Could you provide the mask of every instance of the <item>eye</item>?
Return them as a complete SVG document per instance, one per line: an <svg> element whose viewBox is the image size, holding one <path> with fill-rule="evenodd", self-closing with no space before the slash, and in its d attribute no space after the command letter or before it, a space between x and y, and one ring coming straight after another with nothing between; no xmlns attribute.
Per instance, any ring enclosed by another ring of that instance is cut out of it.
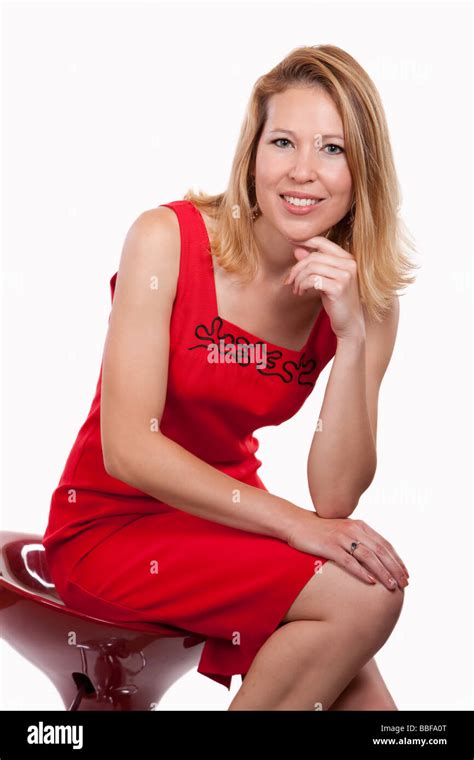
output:
<svg viewBox="0 0 474 760"><path fill-rule="evenodd" d="M329 144L325 146L324 145L324 149L328 148L332 148L332 149L336 148L338 152L331 151L326 154L329 155L339 155L345 152L343 148L336 144ZM288 145L292 145L291 141L286 138L278 138L270 142L273 144L282 143L287 143ZM287 146L280 145L276 146L285 148Z"/></svg>
<svg viewBox="0 0 474 760"><path fill-rule="evenodd" d="M329 144L323 147L328 148L337 148L339 151L344 152L344 150L341 146L334 144ZM338 153L334 153L332 152L328 154L331 155L341 155Z"/></svg>
<svg viewBox="0 0 474 760"><path fill-rule="evenodd" d="M271 142L271 144L275 144L279 142L284 142L292 144L291 143L291 141L286 138L277 138ZM282 146L277 146L280 147L284 147Z"/></svg>

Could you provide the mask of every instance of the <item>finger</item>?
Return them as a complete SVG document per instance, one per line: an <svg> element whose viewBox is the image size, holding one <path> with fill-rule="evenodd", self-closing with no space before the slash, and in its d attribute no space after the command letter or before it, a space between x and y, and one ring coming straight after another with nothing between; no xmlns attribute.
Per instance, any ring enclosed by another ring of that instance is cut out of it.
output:
<svg viewBox="0 0 474 760"><path fill-rule="evenodd" d="M409 577L408 571L404 563L399 556L391 544L382 540L382 545L385 549L392 557L394 561L398 564L404 574Z"/></svg>
<svg viewBox="0 0 474 760"><path fill-rule="evenodd" d="M361 529L374 541L375 545L380 544L386 548L386 549L393 557L399 564L402 570L408 578L409 574L405 564L401 559L391 544L367 524L361 522L360 525Z"/></svg>
<svg viewBox="0 0 474 760"><path fill-rule="evenodd" d="M335 562L358 578L373 585L376 581L359 562L356 558L346 551L341 547L336 547L333 553L333 556L328 558L335 560ZM329 552L325 553L329 556Z"/></svg>
<svg viewBox="0 0 474 760"><path fill-rule="evenodd" d="M396 579L400 586L403 587L407 585L408 573L403 563L391 545L377 533L371 529L364 530L366 536L362 542L371 549L379 558Z"/></svg>
<svg viewBox="0 0 474 760"><path fill-rule="evenodd" d="M308 283L308 287L314 287L314 277L316 276L320 277L324 276L328 279L336 279L337 277L338 270L330 266L319 263L316 264L308 264L308 266L296 275L293 285L293 293L298 294L300 290L302 283L310 277L310 282Z"/></svg>
<svg viewBox="0 0 474 760"><path fill-rule="evenodd" d="M310 264L316 262L320 262L327 265L330 265L336 269L340 270L341 269L346 270L353 265L346 261L344 262L333 255L319 251L313 251L304 258L299 260L296 264L294 264L286 280L286 284L290 284L303 269ZM295 249L297 252L299 249Z"/></svg>
<svg viewBox="0 0 474 760"><path fill-rule="evenodd" d="M382 562L375 552L366 544L360 543L354 551L353 555L357 561L367 567L372 575L374 575L390 590L397 588L397 582L396 580Z"/></svg>
<svg viewBox="0 0 474 760"><path fill-rule="evenodd" d="M400 588L404 588L408 583L406 575L402 564L396 560L387 548L383 545L379 544L372 547L375 553L383 563L387 569L397 581Z"/></svg>
<svg viewBox="0 0 474 760"><path fill-rule="evenodd" d="M298 295L302 295L304 291L313 290L323 292L327 295L333 295L334 299L338 296L337 282L333 279L323 277L317 274L313 274L304 279L301 283L299 288Z"/></svg>
<svg viewBox="0 0 474 760"><path fill-rule="evenodd" d="M336 298L338 293L336 280L323 277L320 275L313 275L308 276L305 280L303 280L300 286L300 290L299 295L302 295L303 292L307 290L314 290L325 293L327 295Z"/></svg>
<svg viewBox="0 0 474 760"><path fill-rule="evenodd" d="M313 262L320 262L327 265L330 265L336 269L340 270L341 269L350 272L353 268L353 264L347 260L344 260L335 256L335 255L319 251L314 251L302 259L295 264L294 264L289 274L286 279L284 284L291 284L300 271Z"/></svg>
<svg viewBox="0 0 474 760"><path fill-rule="evenodd" d="M327 239L325 236L316 236L315 237L302 241L296 241L288 238L288 241L295 246L316 249L333 253L341 258L355 259L354 255L348 252L336 243Z"/></svg>

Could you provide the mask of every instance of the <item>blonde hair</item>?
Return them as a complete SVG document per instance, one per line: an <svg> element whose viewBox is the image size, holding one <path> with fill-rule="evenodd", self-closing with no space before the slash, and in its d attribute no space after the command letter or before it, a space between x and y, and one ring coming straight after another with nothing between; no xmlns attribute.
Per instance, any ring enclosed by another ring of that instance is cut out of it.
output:
<svg viewBox="0 0 474 760"><path fill-rule="evenodd" d="M382 319L398 289L403 288L416 280L410 271L417 268L407 254L416 250L406 226L399 216L401 192L396 173L384 109L375 85L360 64L344 50L330 44L295 48L270 71L259 78L254 85L242 125L233 161L227 191L213 195L189 189L183 197L214 220L209 235L212 253L219 258L220 265L229 272L238 272L247 281L255 276L259 254L253 231L253 214L258 207L253 176L257 146L267 118L267 105L270 97L291 87L322 87L333 100L343 123L346 156L353 183L353 219L349 213L332 227L327 237L355 256L358 266L358 279L361 300L370 316Z"/></svg>

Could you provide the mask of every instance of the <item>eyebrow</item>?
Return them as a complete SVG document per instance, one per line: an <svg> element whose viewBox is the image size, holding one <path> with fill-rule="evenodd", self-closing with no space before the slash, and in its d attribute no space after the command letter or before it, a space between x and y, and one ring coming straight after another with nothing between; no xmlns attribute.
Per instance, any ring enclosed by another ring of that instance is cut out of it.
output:
<svg viewBox="0 0 474 760"><path fill-rule="evenodd" d="M277 132L283 132L289 134L294 137L296 137L295 133L294 132L290 130L280 129L274 129L269 132L269 134L273 134ZM327 134L322 136L323 139L331 138L335 138L339 139L344 140L344 136L337 134Z"/></svg>

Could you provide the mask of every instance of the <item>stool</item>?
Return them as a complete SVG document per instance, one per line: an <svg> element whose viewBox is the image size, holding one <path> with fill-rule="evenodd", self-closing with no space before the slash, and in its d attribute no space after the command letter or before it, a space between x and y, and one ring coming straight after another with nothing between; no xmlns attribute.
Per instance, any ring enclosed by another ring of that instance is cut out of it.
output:
<svg viewBox="0 0 474 760"><path fill-rule="evenodd" d="M204 642L198 638L199 647L190 635L171 631L170 636L155 634L138 623L117 623L92 617L67 607L60 598L51 579L41 535L1 531L0 536L0 635L14 649L48 676L57 689L67 711L94 710L154 710L166 691L184 674L197 666Z"/></svg>

